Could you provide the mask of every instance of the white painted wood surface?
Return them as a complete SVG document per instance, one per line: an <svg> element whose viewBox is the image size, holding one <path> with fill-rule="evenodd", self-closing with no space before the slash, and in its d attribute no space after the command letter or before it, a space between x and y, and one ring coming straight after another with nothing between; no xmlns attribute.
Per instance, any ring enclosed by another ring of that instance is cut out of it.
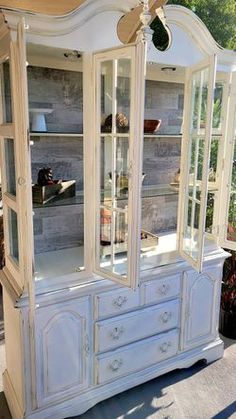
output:
<svg viewBox="0 0 236 419"><path fill-rule="evenodd" d="M156 364L176 354L178 349L178 334L177 330L175 330L165 334L141 341L132 345L129 345L121 349L97 357L98 371L97 383L102 384L106 382L115 380L123 375L127 375L146 368L153 364Z"/></svg>
<svg viewBox="0 0 236 419"><path fill-rule="evenodd" d="M167 303L149 307L140 311L134 311L130 314L123 315L107 320L102 321L95 324L95 343L96 345L95 352L104 352L119 346L125 345L131 342L143 339L146 337L150 336L178 327L179 319L179 301L175 300Z"/></svg>
<svg viewBox="0 0 236 419"><path fill-rule="evenodd" d="M89 299L86 297L72 302L62 303L50 308L50 310L43 308L36 311L37 330L36 343L36 362L37 392L38 402L39 406L58 400L74 392L80 392L88 386L89 382L89 351L91 351L89 321Z"/></svg>
<svg viewBox="0 0 236 419"><path fill-rule="evenodd" d="M85 219L86 228L89 235L86 241L85 260L87 272L83 275L75 274L53 279L53 287L46 281L37 288L37 292L34 296L34 284L30 275L32 258L32 240L29 236L31 226L26 217L31 217L30 207L31 194L28 189L27 200L23 200L25 195L21 191L21 243L24 253L21 263L24 271L21 278L27 285L22 296L22 283L14 271L5 270L1 277L4 284L5 299L7 352L7 369L4 375L4 390L14 419L58 419L81 414L98 402L127 389L174 369L187 367L201 359L211 362L223 356L223 345L218 335L218 322L222 266L227 254L214 246L205 250L202 273L198 274L185 262L180 260L174 264L151 269L141 274L137 271L139 254L139 208L134 206L139 200L142 130L143 113L141 107L133 115L133 143L134 177L132 201L135 229L135 241L130 262L133 278L128 278L132 286L136 280L139 285L135 291L113 284L102 277L92 275L95 258L94 236L95 208L94 180L86 179L85 202L91 205ZM80 14L58 20L28 15L26 20L30 25L27 40L47 45L81 49L88 52L85 60L84 81L88 95L85 105L84 130L86 161L85 177L94 175L95 144L93 127L90 123L94 109L94 82L91 52L101 47L114 47L118 42L115 32L116 25L125 7L124 2L117 6L114 1L102 2L99 10L97 2L88 2ZM191 12L172 6L167 10L176 39L182 48L173 53L172 48L161 56L166 63L192 65L196 60L216 53L219 57L221 69L232 70L236 62L235 53L220 50L200 22ZM25 90L20 87L19 70L15 67L15 76L18 82L15 92L22 96L23 109L17 109L24 120L17 134L18 141L23 143L18 155L23 157L18 164L19 175L26 179L28 167L23 164L27 159L27 146L25 134L27 126L24 112L27 108ZM6 12L10 27L14 29L19 17L16 13ZM139 63L144 64L143 56L145 49L142 45L137 51ZM0 51L4 57L9 39L4 36L4 45ZM133 99L144 101L143 92L133 95ZM144 68L141 64L136 79L141 81ZM182 174L188 154L184 150ZM107 55L117 57L117 47ZM156 53L155 60L161 62L160 53ZM19 64L23 70L23 63L18 55ZM179 201L184 199L183 187ZM130 0L127 6L132 7L134 1ZM95 34L90 32L92 22ZM23 227L27 228L27 234L23 234ZM6 127L1 127L4 135ZM137 83L136 90L142 85ZM135 115L138 120L135 127ZM21 26L21 42L23 35Z"/></svg>

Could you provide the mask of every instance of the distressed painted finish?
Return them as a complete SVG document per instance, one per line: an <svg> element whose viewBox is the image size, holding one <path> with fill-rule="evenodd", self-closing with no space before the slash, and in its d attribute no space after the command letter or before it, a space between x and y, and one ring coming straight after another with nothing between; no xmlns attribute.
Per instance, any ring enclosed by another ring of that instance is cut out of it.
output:
<svg viewBox="0 0 236 419"><path fill-rule="evenodd" d="M103 279L94 284L87 282L86 286L77 287L72 293L69 289L62 290L55 295L45 294L37 297L36 318L37 322L36 347L37 372L36 376L37 400L38 408L32 408L32 400L28 405L25 417L29 419L40 419L45 416L54 419L59 419L83 413L99 401L132 387L173 369L186 367L203 358L210 362L222 357L223 343L219 338L217 326L218 322L222 264L226 254L221 253L205 261L203 273L199 275L183 263L172 267L160 268L142 283L141 287L136 291L115 287ZM13 419L23 419L23 413L18 401L13 399L11 395L14 380L10 369L4 376L4 390L10 406ZM28 336L28 324L27 307L22 306L19 322L14 315L10 317L18 334L21 328L24 336ZM19 377L28 395L30 394L31 385L29 379L21 372ZM26 339L24 343L24 369L29 372L30 366ZM19 309L13 309L11 300L8 295L5 302L5 312L14 311L16 316ZM6 335L11 334L12 324L7 323ZM11 346L8 350L10 355L12 351ZM208 317L205 320L201 313Z"/></svg>
<svg viewBox="0 0 236 419"><path fill-rule="evenodd" d="M135 229L130 228L132 253L129 260L131 276L128 286L140 285L135 291L112 282L112 275L107 274L106 279L93 273L95 265L95 220L96 194L95 181L101 174L95 171L96 146L93 120L95 93L98 86L95 76L92 51L107 45L107 40L115 47L119 41L113 35L124 5L101 0L101 13L97 13L97 2L88 2L81 13L75 14L68 21L27 16L32 26L29 30L29 39L49 45L58 42L56 46L78 47L79 43L87 42L83 67L84 103L85 115L83 115L85 176L84 190L85 254L85 271L51 278L36 282L36 293L31 276L32 264L32 236L27 218L31 219L32 205L30 178L27 163L25 141L19 151L17 163L22 177L28 180L28 196L20 192L22 208L13 203L15 210L20 209L22 220L20 231L23 248L25 282L27 286L25 294L14 286L14 279L7 269L0 274L6 296L4 302L6 314L7 369L4 375L4 389L13 419L60 419L83 413L96 403L174 369L185 368L202 359L211 362L223 356L223 344L219 337L217 327L218 323L221 279L223 263L228 254L211 242L205 247L203 270L199 275L183 260L139 273L137 259L140 255L140 198L143 127L144 112L137 104L144 102L145 47L138 45L137 51L138 63L133 100L132 126L133 144L131 159L133 163L132 202L130 214ZM189 66L195 61L196 54L190 52L198 51L198 57L213 51L218 54L227 71L231 71L236 60L233 54L218 49L201 23L191 12L173 5L168 11L175 39L169 50L162 55L162 60L169 64L179 60ZM167 141L172 141L174 150L171 155L175 170L178 166L180 150L179 139L153 139L154 151L150 142L146 160L150 162L151 154L156 152L160 165L171 180L173 173L169 163L165 160L170 149ZM169 95L166 121L175 130L180 129L181 91L178 98ZM24 121L15 131L20 142L26 140L27 114L26 95L23 96L23 107L16 107ZM111 32L92 39L88 35L95 36L86 26L91 27L91 22L96 22L97 33L112 22ZM18 43L15 52L22 74L26 91L25 56L20 58ZM16 97L22 97L23 90L20 84L20 74L15 64L17 87L14 91ZM169 203L174 208L176 191L162 202L163 208ZM100 54L99 57L117 58L117 48ZM171 49L176 41L179 46L188 45L187 49L180 47L175 55ZM1 133L9 135L9 128L2 124ZM188 160L188 153L182 148L183 162ZM18 15L14 14L9 26L13 27ZM19 31L21 42L24 31L22 22ZM185 192L182 188L179 202L184 200ZM45 36L60 33L60 38ZM154 60L162 62L157 52ZM60 154L64 150L59 138ZM151 94L149 98L150 110L153 100ZM124 51L130 54L134 46ZM182 178L185 172L183 164L181 171ZM94 6L89 13L89 4ZM36 232L42 231L39 224ZM157 316L154 324L153 312ZM12 125L11 133L15 132Z"/></svg>

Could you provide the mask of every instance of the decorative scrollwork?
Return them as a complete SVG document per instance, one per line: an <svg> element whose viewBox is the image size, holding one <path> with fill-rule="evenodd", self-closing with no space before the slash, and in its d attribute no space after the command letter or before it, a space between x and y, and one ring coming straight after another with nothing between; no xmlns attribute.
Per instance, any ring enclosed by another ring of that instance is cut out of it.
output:
<svg viewBox="0 0 236 419"><path fill-rule="evenodd" d="M114 361L109 364L109 368L113 371L115 372L119 370L123 363L123 360L121 359L115 359Z"/></svg>
<svg viewBox="0 0 236 419"><path fill-rule="evenodd" d="M87 334L86 333L84 345L84 350L87 357L89 354L89 338Z"/></svg>
<svg viewBox="0 0 236 419"><path fill-rule="evenodd" d="M126 298L128 297L123 296L119 296L115 299L114 299L112 303L115 307L120 308L126 303L128 299Z"/></svg>

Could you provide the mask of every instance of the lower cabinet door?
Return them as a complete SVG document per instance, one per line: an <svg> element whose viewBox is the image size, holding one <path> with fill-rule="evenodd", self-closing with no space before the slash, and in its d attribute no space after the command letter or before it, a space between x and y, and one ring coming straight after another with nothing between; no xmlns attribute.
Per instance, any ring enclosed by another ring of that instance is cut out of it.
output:
<svg viewBox="0 0 236 419"><path fill-rule="evenodd" d="M184 286L183 323L182 328L183 332L182 339L182 347L185 349L200 345L215 338L218 333L218 328L219 308L221 284L221 267L218 268L206 269L203 273L199 274L193 271L184 272Z"/></svg>
<svg viewBox="0 0 236 419"><path fill-rule="evenodd" d="M83 390L88 387L89 367L89 302L88 297L36 309L36 373L38 406L40 406L54 401L61 397L65 397Z"/></svg>
<svg viewBox="0 0 236 419"><path fill-rule="evenodd" d="M144 369L167 359L175 355L178 351L179 333L176 328L175 330L168 332L128 345L116 350L102 354L97 356L97 384L102 384Z"/></svg>

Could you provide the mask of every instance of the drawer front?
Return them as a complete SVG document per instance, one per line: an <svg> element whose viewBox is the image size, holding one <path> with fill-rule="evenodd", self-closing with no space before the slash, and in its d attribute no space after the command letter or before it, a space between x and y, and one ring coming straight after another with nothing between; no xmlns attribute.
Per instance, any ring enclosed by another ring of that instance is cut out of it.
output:
<svg viewBox="0 0 236 419"><path fill-rule="evenodd" d="M178 330L174 330L169 332L126 346L121 349L115 350L106 354L100 355L97 357L98 369L97 384L101 384L141 370L175 355L178 350Z"/></svg>
<svg viewBox="0 0 236 419"><path fill-rule="evenodd" d="M179 303L177 299L176 300L161 304L127 314L122 315L114 318L98 322L95 326L95 333L96 351L99 352L105 351L157 334L167 330L173 329L178 326L179 318Z"/></svg>
<svg viewBox="0 0 236 419"><path fill-rule="evenodd" d="M132 309L139 306L140 297L139 294L139 290L135 291L128 289L122 289L110 291L100 294L95 297L96 317L97 318L105 317L119 314Z"/></svg>
<svg viewBox="0 0 236 419"><path fill-rule="evenodd" d="M179 295L180 293L180 275L175 275L157 280L150 281L144 284L144 294L145 292L144 299L144 304L151 304L157 302L162 301L166 299L175 297Z"/></svg>

